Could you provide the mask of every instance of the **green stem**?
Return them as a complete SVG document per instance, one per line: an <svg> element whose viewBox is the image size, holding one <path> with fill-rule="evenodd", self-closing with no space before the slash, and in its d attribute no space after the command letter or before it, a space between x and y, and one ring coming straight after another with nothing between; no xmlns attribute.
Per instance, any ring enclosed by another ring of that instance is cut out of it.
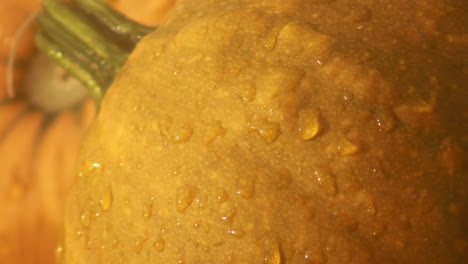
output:
<svg viewBox="0 0 468 264"><path fill-rule="evenodd" d="M92 74L84 68L69 56L64 55L63 50L57 45L43 34L38 33L35 38L35 41L38 48L45 52L48 56L58 63L62 68L71 73L80 81L87 87L91 97L99 104L102 98L102 87Z"/></svg>
<svg viewBox="0 0 468 264"><path fill-rule="evenodd" d="M116 34L120 34L127 35L133 43L138 42L141 38L149 33L154 30L154 28L142 25L126 18L126 17L108 5L103 2L94 0L75 0L78 5L84 10L90 13L99 14L96 18L104 25L111 30Z"/></svg>
<svg viewBox="0 0 468 264"><path fill-rule="evenodd" d="M96 70L105 69L104 71L95 72L97 83L102 86L105 85L112 76L109 76L109 72L112 72L109 64L104 61L85 44L78 38L66 32L68 31L59 24L55 23L46 16L44 12L38 15L38 21L42 27L47 29L47 31L42 31L37 34L47 38L49 42L55 44L55 48L60 47L66 58L72 57L75 62L79 65L83 65L84 68ZM51 35L52 31L54 35Z"/></svg>
<svg viewBox="0 0 468 264"><path fill-rule="evenodd" d="M125 62L129 54L140 39L154 29L139 24L127 18L103 2L96 0L42 0L42 10L37 18L42 29L37 33L36 40L37 47L78 79L89 89L91 95L99 105L105 91L113 80L117 72Z"/></svg>

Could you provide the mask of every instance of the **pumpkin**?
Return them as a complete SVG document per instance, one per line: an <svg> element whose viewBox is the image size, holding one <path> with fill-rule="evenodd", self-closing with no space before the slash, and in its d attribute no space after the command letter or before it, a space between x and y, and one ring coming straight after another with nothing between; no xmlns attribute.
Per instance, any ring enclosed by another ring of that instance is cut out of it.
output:
<svg viewBox="0 0 468 264"><path fill-rule="evenodd" d="M65 264L98 263L462 263L468 259L467 221L466 112L466 68L461 57L466 59L466 29L464 21L442 16L431 18L425 14L435 11L420 1L416 4L405 1L358 1L186 0L154 31L142 39L118 73L104 97L99 114L87 135L80 153L76 175L66 204L64 245L62 258ZM439 9L463 14L467 6L460 2L438 1Z"/></svg>
<svg viewBox="0 0 468 264"><path fill-rule="evenodd" d="M62 233L63 211L63 203L70 181L81 139L94 117L95 109L94 102L85 96L79 83L43 56L36 53L33 38L35 26L34 19L39 7L39 1L33 0L12 1L2 0L0 4L0 181L0 263L49 264L55 263L57 242ZM8 81L8 70L10 62L14 62L11 69L13 84ZM121 1L117 4L128 6L128 1ZM13 51L14 59L9 60Z"/></svg>
<svg viewBox="0 0 468 264"><path fill-rule="evenodd" d="M174 6L177 1L175 0L135 0L131 1L127 0L111 0L109 1L116 10L118 10L124 14L129 18L134 20L142 24L154 26L160 24L169 12Z"/></svg>
<svg viewBox="0 0 468 264"><path fill-rule="evenodd" d="M0 130L1 139L0 144L0 151L2 158L0 169L2 180L0 185L2 189L0 231L2 251L0 253L0 258L7 263L55 263L55 250L58 238L61 233L63 202L77 150L79 146L81 138L93 115L93 102L89 100L77 109L67 109L55 114L48 114L34 108L23 101L17 100L0 104L1 117L10 122Z"/></svg>

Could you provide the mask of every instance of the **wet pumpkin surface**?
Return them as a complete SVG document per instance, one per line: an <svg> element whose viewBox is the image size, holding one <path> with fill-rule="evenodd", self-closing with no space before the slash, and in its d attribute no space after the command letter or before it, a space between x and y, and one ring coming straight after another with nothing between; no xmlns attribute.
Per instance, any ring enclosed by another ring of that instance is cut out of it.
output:
<svg viewBox="0 0 468 264"><path fill-rule="evenodd" d="M467 7L462 1L415 2L366 0L356 1L226 1L183 1L157 30L142 40L109 89L97 121L91 129L81 153L80 166L68 200L63 258L67 264L82 263L460 263L467 259L466 125L468 116L465 100L467 31L463 27Z"/></svg>

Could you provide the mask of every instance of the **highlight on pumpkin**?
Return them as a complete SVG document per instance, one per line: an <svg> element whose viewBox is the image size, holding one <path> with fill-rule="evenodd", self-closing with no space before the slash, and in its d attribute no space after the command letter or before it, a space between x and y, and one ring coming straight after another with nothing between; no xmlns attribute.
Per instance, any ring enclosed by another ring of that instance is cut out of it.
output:
<svg viewBox="0 0 468 264"><path fill-rule="evenodd" d="M37 17L40 11L40 0L1 0L0 6L0 177L0 263L19 264L52 264L56 262L57 246L62 233L63 204L70 181L80 143L96 112L95 101L82 83L53 61L46 55L38 50L34 42L34 35L40 27L37 22ZM111 1L113 6L127 11L135 16L141 15L144 22L149 25L156 25L172 6L175 1L165 0ZM140 5L151 2L151 8Z"/></svg>

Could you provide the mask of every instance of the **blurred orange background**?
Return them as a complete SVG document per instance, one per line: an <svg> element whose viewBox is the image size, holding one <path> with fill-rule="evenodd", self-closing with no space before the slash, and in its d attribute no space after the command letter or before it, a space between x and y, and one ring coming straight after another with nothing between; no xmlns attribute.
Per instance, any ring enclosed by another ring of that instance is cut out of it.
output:
<svg viewBox="0 0 468 264"><path fill-rule="evenodd" d="M94 103L87 98L83 89L77 82L43 56L37 54L33 40L36 26L34 16L40 8L40 0L0 0L0 263L20 264L48 264L55 263L56 254L61 252L58 244L62 231L63 204L73 172L74 164L82 138L95 115ZM147 25L157 25L174 5L176 0L109 0L108 2L134 20ZM16 49L13 68L8 71L8 60L11 56L12 46ZM7 87L7 74L12 77L13 86ZM32 22L28 25L24 25L27 20Z"/></svg>

